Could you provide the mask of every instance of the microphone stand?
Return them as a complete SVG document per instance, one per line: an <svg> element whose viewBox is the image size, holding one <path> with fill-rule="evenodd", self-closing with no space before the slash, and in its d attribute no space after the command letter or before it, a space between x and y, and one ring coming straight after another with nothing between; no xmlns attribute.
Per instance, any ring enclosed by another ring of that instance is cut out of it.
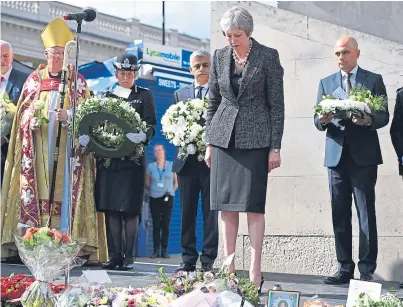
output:
<svg viewBox="0 0 403 307"><path fill-rule="evenodd" d="M68 214L68 225L67 234L70 238L72 235L72 225L73 203L74 175L75 163L75 142L74 133L76 125L76 115L77 93L78 69L79 47L79 42L81 30L82 20L78 18L77 22L76 35L76 45L75 60L74 79L73 102L72 106L70 106L72 121L72 130L70 142L70 172L69 191ZM65 282L66 290L69 285L70 272L69 265L67 265L65 273Z"/></svg>

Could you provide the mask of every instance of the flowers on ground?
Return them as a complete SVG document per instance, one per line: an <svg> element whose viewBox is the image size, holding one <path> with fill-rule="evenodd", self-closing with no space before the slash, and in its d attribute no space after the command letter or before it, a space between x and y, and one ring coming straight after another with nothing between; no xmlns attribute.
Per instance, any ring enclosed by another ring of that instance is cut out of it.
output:
<svg viewBox="0 0 403 307"><path fill-rule="evenodd" d="M35 278L31 276L28 276L24 274L15 274L17 275L12 274L12 275L5 277L0 277L1 297L1 302L2 306L11 307L17 307L22 306L19 299L27 289L31 286L34 281L35 283ZM64 285L50 284L53 293L56 294L61 293L64 289Z"/></svg>

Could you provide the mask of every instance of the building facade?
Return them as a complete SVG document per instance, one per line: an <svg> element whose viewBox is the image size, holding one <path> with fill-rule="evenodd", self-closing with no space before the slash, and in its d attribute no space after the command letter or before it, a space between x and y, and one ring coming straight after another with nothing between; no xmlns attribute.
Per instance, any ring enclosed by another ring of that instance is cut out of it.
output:
<svg viewBox="0 0 403 307"><path fill-rule="evenodd" d="M74 12L82 11L82 8L59 2L51 1L1 1L1 39L7 41L12 44L16 60L20 61L32 67L36 67L45 60L43 53L43 46L40 36L41 31L53 18ZM129 44L136 40L141 40L158 44L162 44L162 29L143 24L137 19L124 19L97 12L96 20L88 23L83 22L80 38L81 46L80 52L79 65L94 61L105 61L125 51ZM177 30L167 29L165 36L165 45L173 47L177 47L190 50L202 49L210 50L210 40L203 40L179 33ZM76 22L67 22L74 34Z"/></svg>

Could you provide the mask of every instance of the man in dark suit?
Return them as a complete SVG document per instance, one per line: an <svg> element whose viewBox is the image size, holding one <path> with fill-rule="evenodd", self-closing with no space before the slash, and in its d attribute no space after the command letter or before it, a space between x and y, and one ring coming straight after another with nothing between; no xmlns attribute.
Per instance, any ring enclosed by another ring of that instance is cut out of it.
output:
<svg viewBox="0 0 403 307"><path fill-rule="evenodd" d="M203 271L212 271L214 262L217 256L218 244L218 211L210 211L210 171L205 162L197 160L197 154L184 156L178 155L179 149L173 164L172 171L177 173L179 186L182 215L181 235L182 257L182 262L176 271L194 271L199 255L196 249L196 219L198 207L199 195L201 193L203 217L203 244L202 253L200 259ZM201 99L208 98L208 82L210 67L210 54L206 51L195 51L190 58L190 70L194 76L195 81L190 85L177 90L174 94L174 103L185 100L197 98Z"/></svg>
<svg viewBox="0 0 403 307"><path fill-rule="evenodd" d="M391 139L398 158L399 173L403 178L403 87L397 90L396 104L395 105L394 114L390 130Z"/></svg>
<svg viewBox="0 0 403 307"><path fill-rule="evenodd" d="M341 284L348 283L354 276L355 263L352 258L352 195L358 212L360 232L358 268L360 272L360 279L366 281L372 280L376 265L378 250L375 205L375 186L377 179L377 166L383 164L377 130L387 125L389 120L389 115L386 103L386 110L363 118L352 118L352 120L339 120L332 115L320 116L315 115L314 122L318 130L323 131L327 130L325 156L325 165L328 169L329 185L331 200L333 225L337 258L339 265L339 271L332 276L325 278L324 282L328 284ZM343 90L348 94L352 87L359 87L368 89L375 95L383 96L387 99L386 89L381 75L367 71L359 67L357 63L360 53L356 39L345 35L337 41L334 52L340 71L320 81L317 101L317 105L324 95L331 95L337 90Z"/></svg>
<svg viewBox="0 0 403 307"><path fill-rule="evenodd" d="M398 163L399 175L403 177L403 87L397 90L396 102L394 110L394 114L390 130L391 139L395 150L397 155ZM400 283L400 288L403 288L403 282Z"/></svg>
<svg viewBox="0 0 403 307"><path fill-rule="evenodd" d="M16 105L19 99L24 83L28 76L29 75L16 70L12 67L13 57L13 53L12 49L11 44L3 40L0 40L1 57L0 82L0 97L3 97L3 94L6 93L8 98ZM1 139L1 182L3 181L3 177L5 164L5 160L7 156L8 148L8 136L3 136L2 134Z"/></svg>

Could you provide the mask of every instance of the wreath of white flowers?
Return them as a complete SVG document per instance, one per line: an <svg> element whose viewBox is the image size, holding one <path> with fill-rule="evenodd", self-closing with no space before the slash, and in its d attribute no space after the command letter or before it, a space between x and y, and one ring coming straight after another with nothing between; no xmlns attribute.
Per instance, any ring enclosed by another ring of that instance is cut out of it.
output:
<svg viewBox="0 0 403 307"><path fill-rule="evenodd" d="M110 97L98 98L94 97L86 100L78 105L76 113L76 125L74 134L77 138L80 134L80 124L83 124L83 118L85 122L85 116L89 114L100 113L109 113L126 122L132 129L130 132L147 131L147 123L141 119L140 115L134 109L129 102L119 99ZM100 121L91 126L89 135L91 140L95 140L100 145L106 148L119 150L128 140L126 136L127 131L125 132L123 128L110 121L100 119ZM128 157L132 160L137 161L140 156L144 153L144 143L139 143L137 144L132 144L134 147L133 153ZM87 146L86 152L95 154L97 157L105 158L95 146Z"/></svg>

